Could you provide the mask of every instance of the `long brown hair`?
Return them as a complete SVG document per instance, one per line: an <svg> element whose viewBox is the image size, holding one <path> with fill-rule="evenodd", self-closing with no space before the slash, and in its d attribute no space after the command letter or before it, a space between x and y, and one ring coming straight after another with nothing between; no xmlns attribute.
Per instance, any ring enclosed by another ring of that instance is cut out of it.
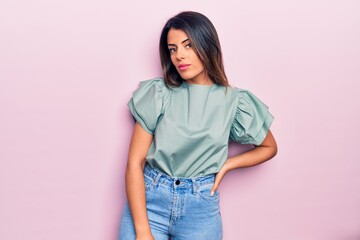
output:
<svg viewBox="0 0 360 240"><path fill-rule="evenodd" d="M225 86L229 86L229 84L224 69L220 42L215 28L209 19L201 13L190 11L186 11L178 14L168 20L163 28L160 38L159 51L160 49L160 56L165 84L168 86L180 86L183 80L172 63L171 60L168 48L167 38L169 30L172 28L179 30L183 30L189 37L195 52L204 66L204 71L213 82L219 85Z"/></svg>

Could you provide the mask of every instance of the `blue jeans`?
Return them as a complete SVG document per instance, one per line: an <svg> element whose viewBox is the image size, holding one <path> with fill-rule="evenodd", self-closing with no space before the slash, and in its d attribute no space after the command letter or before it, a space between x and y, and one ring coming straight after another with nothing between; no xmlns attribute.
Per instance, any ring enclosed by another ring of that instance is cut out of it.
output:
<svg viewBox="0 0 360 240"><path fill-rule="evenodd" d="M144 171L144 175L146 192L146 203L149 222L152 234L156 240L222 240L222 223L219 204L219 193L217 192L211 197L210 191L214 182L214 174L201 177L191 178L174 178L164 174L146 164ZM133 222L127 202L122 214L119 238L121 240L135 240L136 237Z"/></svg>

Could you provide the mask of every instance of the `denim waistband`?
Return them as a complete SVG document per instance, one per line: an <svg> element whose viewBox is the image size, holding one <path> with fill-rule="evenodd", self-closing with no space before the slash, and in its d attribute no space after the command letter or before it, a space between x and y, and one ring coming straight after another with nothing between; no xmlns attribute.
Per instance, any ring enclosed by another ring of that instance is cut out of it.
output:
<svg viewBox="0 0 360 240"><path fill-rule="evenodd" d="M155 185L159 183L163 185L165 185L172 188L183 189L192 189L196 190L202 186L207 185L213 184L215 179L215 174L211 174L203 176L191 178L173 177L166 174L154 168L152 168L147 162L144 169L144 173L145 177L149 177L153 180Z"/></svg>

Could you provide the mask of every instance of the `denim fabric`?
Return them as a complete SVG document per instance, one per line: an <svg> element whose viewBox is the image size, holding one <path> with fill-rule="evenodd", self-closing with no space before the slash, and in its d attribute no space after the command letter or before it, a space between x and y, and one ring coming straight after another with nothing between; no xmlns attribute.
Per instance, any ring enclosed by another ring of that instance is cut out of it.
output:
<svg viewBox="0 0 360 240"><path fill-rule="evenodd" d="M215 192L213 196L210 195L210 191L214 182L214 174L202 177L190 178L174 178L164 174L152 168L147 164L144 170L144 175L146 191L146 203L148 216L152 234L156 240L222 240L222 223L219 204L219 192ZM127 202L122 214L119 238L121 240L133 240L136 238L132 218Z"/></svg>

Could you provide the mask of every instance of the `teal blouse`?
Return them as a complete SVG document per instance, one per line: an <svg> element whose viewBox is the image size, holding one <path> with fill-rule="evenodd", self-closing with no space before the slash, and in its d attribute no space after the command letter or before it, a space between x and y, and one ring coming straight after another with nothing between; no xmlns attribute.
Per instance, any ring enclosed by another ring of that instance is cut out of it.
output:
<svg viewBox="0 0 360 240"><path fill-rule="evenodd" d="M267 106L249 91L233 87L226 87L215 84L210 86L194 84L183 82L180 87L167 88L162 78L157 78L140 82L138 89L134 91L133 95L127 104L134 118L146 131L154 136L153 140L146 157L146 161L153 167L173 177L196 177L218 172L228 157L228 144L230 140L246 144L260 145L265 138L274 118L270 113Z"/></svg>

